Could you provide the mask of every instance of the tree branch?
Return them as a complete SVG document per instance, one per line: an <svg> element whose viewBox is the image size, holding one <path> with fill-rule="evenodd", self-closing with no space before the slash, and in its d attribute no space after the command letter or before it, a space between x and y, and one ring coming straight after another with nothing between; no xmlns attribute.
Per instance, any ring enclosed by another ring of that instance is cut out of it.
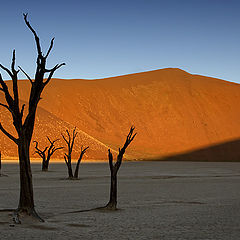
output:
<svg viewBox="0 0 240 240"><path fill-rule="evenodd" d="M44 83L45 85L48 84L52 77L55 71L61 67L67 64L64 63L59 64L55 65L55 67L49 70L47 69L46 68L45 72L50 72L48 77L46 81Z"/></svg>
<svg viewBox="0 0 240 240"><path fill-rule="evenodd" d="M45 148L42 152L42 150L38 148L38 142L36 141L33 142L36 143L35 147L36 151L35 151L40 157L44 158L45 157L45 153L48 148L49 147L45 147Z"/></svg>
<svg viewBox="0 0 240 240"><path fill-rule="evenodd" d="M1 68L8 73L8 74L12 79L13 75L9 69L5 67L1 64L0 63L0 68Z"/></svg>
<svg viewBox="0 0 240 240"><path fill-rule="evenodd" d="M3 88L1 88L5 95L6 100L10 108L11 107L13 106L13 99L10 94L7 86L5 82L3 81L2 76L0 73L0 83L2 87Z"/></svg>
<svg viewBox="0 0 240 240"><path fill-rule="evenodd" d="M18 139L13 136L7 131L3 128L2 124L0 122L0 129L6 136L17 144L18 144L19 140L20 139Z"/></svg>
<svg viewBox="0 0 240 240"><path fill-rule="evenodd" d="M133 133L135 129L135 127L133 126L131 126L129 133L127 136L125 143L123 147L125 150L131 142L132 142L135 137L137 133L136 132L133 136Z"/></svg>
<svg viewBox="0 0 240 240"><path fill-rule="evenodd" d="M56 38L52 38L49 48L45 57L45 60L47 58L51 51L53 46L54 40Z"/></svg>
<svg viewBox="0 0 240 240"><path fill-rule="evenodd" d="M64 155L64 159L67 166L68 166L68 163L66 155L65 157Z"/></svg>
<svg viewBox="0 0 240 240"><path fill-rule="evenodd" d="M16 62L15 53L15 48L13 51L12 63L11 66L12 74L14 75L18 73L19 71L18 69L16 72L15 67L15 60Z"/></svg>
<svg viewBox="0 0 240 240"><path fill-rule="evenodd" d="M65 148L63 147L56 147L58 148L53 148L51 156L55 151Z"/></svg>
<svg viewBox="0 0 240 240"><path fill-rule="evenodd" d="M69 143L69 142L63 134L62 132L61 134L64 140L68 145Z"/></svg>
<svg viewBox="0 0 240 240"><path fill-rule="evenodd" d="M47 138L50 143L50 147L48 148L48 152L49 156L52 156L54 152L60 149L63 149L63 147L57 147L57 148L54 146L55 142L59 141L59 139L54 140L52 141L47 135Z"/></svg>
<svg viewBox="0 0 240 240"><path fill-rule="evenodd" d="M124 154L126 149L133 140L135 137L137 133L136 132L133 136L133 133L135 129L134 125L133 127L132 125L128 134L125 142L123 147L120 149L119 147L119 153L117 157L117 161L115 165L116 169L118 170L121 164L122 160Z"/></svg>
<svg viewBox="0 0 240 240"><path fill-rule="evenodd" d="M8 105L0 103L0 107L1 106L7 109L11 114L15 116L14 112L10 109Z"/></svg>
<svg viewBox="0 0 240 240"><path fill-rule="evenodd" d="M20 70L16 71L15 68L15 49L13 50L12 61L11 67L12 71L12 77L13 87L14 103L14 107L19 114L19 101L18 84L18 80L17 75L19 71Z"/></svg>
<svg viewBox="0 0 240 240"><path fill-rule="evenodd" d="M18 65L19 68L27 78L31 83L32 85L33 83L33 82L29 75L19 66Z"/></svg>
<svg viewBox="0 0 240 240"><path fill-rule="evenodd" d="M58 139L51 141L49 137L47 135L47 138L51 145L55 145L53 144L61 139Z"/></svg>
<svg viewBox="0 0 240 240"><path fill-rule="evenodd" d="M38 54L41 58L42 57L42 53L41 49L40 42L38 35L37 36L36 32L32 27L27 19L28 14L23 14L24 18L24 20L27 26L33 34L35 38L35 40L37 47Z"/></svg>

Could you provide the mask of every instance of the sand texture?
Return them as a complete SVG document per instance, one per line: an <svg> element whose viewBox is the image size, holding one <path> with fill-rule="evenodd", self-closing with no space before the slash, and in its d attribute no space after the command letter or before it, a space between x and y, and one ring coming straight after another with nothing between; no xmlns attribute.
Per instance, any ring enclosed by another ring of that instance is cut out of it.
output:
<svg viewBox="0 0 240 240"><path fill-rule="evenodd" d="M240 135L240 113L239 109L240 95L240 85L217 79L190 74L182 70L172 68L97 80L81 80L77 79L71 80L53 79L44 91L38 110L33 140L38 140L43 148L47 142L46 135L55 138L60 138L64 129L76 126L79 132L73 157L77 158L81 145L90 146L89 150L86 154L85 159L106 159L108 146L116 151L123 143L131 125L135 125L138 135L129 148L126 157L134 159L151 158L159 158L168 155L190 151L238 139ZM0 148L4 156L16 157L16 147L0 132ZM21 101L26 102L28 98L29 81L19 81ZM7 129L11 130L11 118L2 107L0 120ZM54 157L63 159L63 151L59 151ZM34 153L33 147L31 153L33 157L38 157ZM0 102L3 98L2 92L0 93ZM9 87L12 82L8 82ZM62 145L63 141L58 143Z"/></svg>
<svg viewBox="0 0 240 240"><path fill-rule="evenodd" d="M33 164L34 189L36 209L47 222L41 223L25 217L21 225L11 225L11 212L7 210L17 206L19 193L18 174L18 168L16 164L3 165L3 174L8 175L0 177L0 239L45 239L57 239L62 240L69 239L128 240L147 240L151 239L158 240L201 240L227 240L238 240L240 235L240 205L239 201L240 195L239 191L240 185L240 168L239 163L202 163L180 162L152 162L124 162L119 172L119 193L118 204L119 210L115 212L94 210L90 211L84 211L94 208L101 207L107 203L109 191L109 173L108 164L102 163L82 164L80 170L80 180L71 181L65 179L67 172L66 167L62 164L51 164L49 172L41 172L39 164Z"/></svg>

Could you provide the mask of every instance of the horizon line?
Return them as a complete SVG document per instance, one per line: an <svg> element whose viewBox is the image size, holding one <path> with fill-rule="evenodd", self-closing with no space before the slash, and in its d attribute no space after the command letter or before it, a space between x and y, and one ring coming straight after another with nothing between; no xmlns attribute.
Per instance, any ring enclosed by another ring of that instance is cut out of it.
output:
<svg viewBox="0 0 240 240"><path fill-rule="evenodd" d="M203 75L199 73L192 73L186 70L182 69L178 67L166 67L164 68L159 68L143 71L139 72L135 72L127 73L119 75L112 75L104 77L96 78L66 78L52 77L52 79L67 80L88 80L86 81L102 80L112 78L114 78L128 76L132 75L145 73L158 71L165 70L178 70L186 73L192 75L207 77L211 78L228 82L238 84L239 86L240 82L237 82L223 78L221 78L209 75ZM26 78L22 79L18 79L18 80L23 81L28 80L26 81L30 81ZM11 79L7 79L3 81L12 81Z"/></svg>

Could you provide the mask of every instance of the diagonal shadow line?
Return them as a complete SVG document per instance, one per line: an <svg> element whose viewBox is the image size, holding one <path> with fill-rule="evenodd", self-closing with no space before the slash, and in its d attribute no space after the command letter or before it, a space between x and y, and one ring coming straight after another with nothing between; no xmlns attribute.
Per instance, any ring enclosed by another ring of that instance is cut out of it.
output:
<svg viewBox="0 0 240 240"><path fill-rule="evenodd" d="M16 211L16 209L0 209L0 212L12 212Z"/></svg>

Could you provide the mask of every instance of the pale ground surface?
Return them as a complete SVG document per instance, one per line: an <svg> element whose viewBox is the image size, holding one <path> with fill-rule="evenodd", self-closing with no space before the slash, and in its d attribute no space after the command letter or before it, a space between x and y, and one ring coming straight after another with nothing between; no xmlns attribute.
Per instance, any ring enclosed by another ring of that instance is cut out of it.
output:
<svg viewBox="0 0 240 240"><path fill-rule="evenodd" d="M10 212L0 212L0 239L89 239L122 239L154 239L158 240L185 239L191 240L196 239L221 239L228 240L240 238L240 163L165 162L124 162L119 173L119 192L118 205L121 210L114 212L92 211L73 213L71 211L85 210L102 206L107 203L109 191L109 171L107 163L81 164L80 173L81 179L76 181L66 180L66 167L62 164L50 164L50 171L46 173L41 173L39 164L34 164L33 168L36 209L47 222L41 223L24 218L21 225L10 226L11 218ZM9 176L0 178L0 209L16 208L18 201L18 166L13 164L3 164L3 173Z"/></svg>

